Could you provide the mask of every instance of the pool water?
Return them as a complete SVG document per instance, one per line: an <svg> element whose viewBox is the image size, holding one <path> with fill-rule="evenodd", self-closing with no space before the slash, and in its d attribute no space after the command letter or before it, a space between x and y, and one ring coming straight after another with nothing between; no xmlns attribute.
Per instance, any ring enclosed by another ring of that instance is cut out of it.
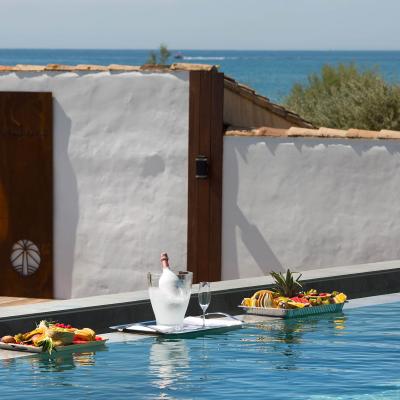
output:
<svg viewBox="0 0 400 400"><path fill-rule="evenodd" d="M290 320L275 320L222 334L195 338L170 340L151 337L142 340L119 343L110 343L104 350L93 353L72 354L50 358L41 355L4 361L0 373L1 398L8 399L118 399L296 399L400 399L400 302L376 306L345 310L343 314L330 314Z"/></svg>

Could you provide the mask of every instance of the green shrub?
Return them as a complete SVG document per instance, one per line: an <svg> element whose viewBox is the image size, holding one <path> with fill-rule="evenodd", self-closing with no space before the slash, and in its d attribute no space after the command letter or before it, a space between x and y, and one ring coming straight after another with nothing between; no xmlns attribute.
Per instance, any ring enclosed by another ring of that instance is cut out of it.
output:
<svg viewBox="0 0 400 400"><path fill-rule="evenodd" d="M357 129L376 130L386 129L393 130L400 130L400 86L387 83L376 70L361 71L354 65L341 65L336 67L325 65L322 69L320 74L311 74L308 78L308 83L304 85L295 84L285 101L285 105L305 119L318 126L342 129L359 128Z"/></svg>
<svg viewBox="0 0 400 400"><path fill-rule="evenodd" d="M161 44L159 48L159 50L160 58L159 63L164 65L168 63L168 60L171 54L169 50L168 49L166 44Z"/></svg>
<svg viewBox="0 0 400 400"><path fill-rule="evenodd" d="M167 45L162 43L159 48L158 50L159 54L158 54L154 51L150 51L149 54L146 64L150 64L165 65L168 63L169 58L171 55L170 51L168 49Z"/></svg>

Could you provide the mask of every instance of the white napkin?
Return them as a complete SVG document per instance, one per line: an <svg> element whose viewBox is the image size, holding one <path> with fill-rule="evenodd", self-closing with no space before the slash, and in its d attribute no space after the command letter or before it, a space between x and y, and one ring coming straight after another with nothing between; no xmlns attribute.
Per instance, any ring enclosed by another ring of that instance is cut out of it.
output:
<svg viewBox="0 0 400 400"><path fill-rule="evenodd" d="M169 333L175 331L175 327L170 326L158 325L147 325L133 324L129 326L124 327L126 328L124 329L129 331L129 330L133 331L142 332L154 333L155 331L161 333Z"/></svg>
<svg viewBox="0 0 400 400"><path fill-rule="evenodd" d="M124 329L135 331L147 332L151 333L155 331L161 333L171 333L176 332L176 327L167 326L161 325L150 325L146 326L138 324L132 324ZM205 327L212 328L217 328L237 326L241 326L243 323L239 320L227 318L211 318L205 320ZM203 325L203 321L202 317L195 317L191 316L185 318L183 322L183 328L179 331L183 333L187 331L201 330Z"/></svg>
<svg viewBox="0 0 400 400"><path fill-rule="evenodd" d="M242 325L242 322L238 320L234 319L222 318L211 318L209 319L205 319L205 326L208 327L224 327L237 326ZM201 326L203 325L203 318L201 317L197 317L189 316L184 319L184 325Z"/></svg>

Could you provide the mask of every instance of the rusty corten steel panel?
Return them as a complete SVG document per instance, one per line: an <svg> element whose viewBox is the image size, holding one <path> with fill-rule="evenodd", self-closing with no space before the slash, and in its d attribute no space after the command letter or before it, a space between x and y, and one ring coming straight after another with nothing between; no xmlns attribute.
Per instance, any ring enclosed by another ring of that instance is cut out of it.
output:
<svg viewBox="0 0 400 400"><path fill-rule="evenodd" d="M53 298L53 170L52 119L52 94L47 92L0 92L0 295L45 298Z"/></svg>

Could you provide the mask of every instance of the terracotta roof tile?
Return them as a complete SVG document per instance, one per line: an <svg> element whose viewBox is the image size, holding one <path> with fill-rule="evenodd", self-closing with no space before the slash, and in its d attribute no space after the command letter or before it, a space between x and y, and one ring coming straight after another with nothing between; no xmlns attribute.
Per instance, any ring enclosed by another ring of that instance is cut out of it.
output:
<svg viewBox="0 0 400 400"><path fill-rule="evenodd" d="M376 131L372 131L355 129L343 130L327 128L323 127L318 129L313 129L298 127L292 127L288 129L278 129L265 127L249 130L239 128L231 127L225 132L225 136L245 136L250 137L255 136L278 137L296 137L319 138L326 138L355 139L400 139L400 131L382 130L380 132Z"/></svg>
<svg viewBox="0 0 400 400"><path fill-rule="evenodd" d="M140 65L140 70L145 71L152 71L163 72L170 71L170 66L166 65L150 64L145 64L141 66Z"/></svg>
<svg viewBox="0 0 400 400"><path fill-rule="evenodd" d="M57 64L48 64L45 68L46 71L69 71L71 70L71 66L67 65Z"/></svg>
<svg viewBox="0 0 400 400"><path fill-rule="evenodd" d="M224 74L225 83L226 81L235 83L236 82L235 79L232 78L232 77L225 75Z"/></svg>
<svg viewBox="0 0 400 400"><path fill-rule="evenodd" d="M275 128L263 127L257 130L259 135L257 136L263 136L280 137L284 136L283 137L287 136L287 130L278 128Z"/></svg>
<svg viewBox="0 0 400 400"><path fill-rule="evenodd" d="M237 85L239 88L240 89L249 93L253 95L254 94L256 93L254 89L244 84L238 82Z"/></svg>
<svg viewBox="0 0 400 400"><path fill-rule="evenodd" d="M315 136L315 129L306 128L298 127L292 127L287 130L287 135L285 136L295 137Z"/></svg>
<svg viewBox="0 0 400 400"><path fill-rule="evenodd" d="M279 137L288 137L288 130L281 128L263 127L255 129L249 130L242 128L234 127L236 128L230 127L225 133L226 136L244 136L248 137L252 136L256 136Z"/></svg>
<svg viewBox="0 0 400 400"><path fill-rule="evenodd" d="M19 64L12 68L13 71L43 71L45 70L45 66L35 65L27 65Z"/></svg>
<svg viewBox="0 0 400 400"><path fill-rule="evenodd" d="M349 129L346 136L349 138L353 138L376 139L378 138L378 132L376 131L372 131L356 129Z"/></svg>
<svg viewBox="0 0 400 400"><path fill-rule="evenodd" d="M78 64L74 69L74 70L81 71L107 71L108 69L108 67L100 65L81 64Z"/></svg>
<svg viewBox="0 0 400 400"><path fill-rule="evenodd" d="M0 65L0 72L5 71L13 71L15 68L16 67L6 66Z"/></svg>
<svg viewBox="0 0 400 400"><path fill-rule="evenodd" d="M219 66L205 64L201 64L181 63L175 63L170 66L170 69L173 70L194 71L208 71L217 70Z"/></svg>
<svg viewBox="0 0 400 400"><path fill-rule="evenodd" d="M380 130L382 131L378 132L378 138L381 139L400 139L400 133L399 131L385 130Z"/></svg>
<svg viewBox="0 0 400 400"><path fill-rule="evenodd" d="M40 65L27 65L19 64L14 66L0 65L0 72L8 72L29 71L33 72L42 71L87 71L160 71L164 72L175 71L210 71L218 69L215 65L200 64L177 63L170 65L154 65L148 64L140 66L122 65L113 64L108 66L87 64L73 65L50 64L46 66Z"/></svg>
<svg viewBox="0 0 400 400"><path fill-rule="evenodd" d="M333 128L331 128L322 127L318 129L318 136L330 138L330 137L335 138L346 138L347 132L347 130L331 129Z"/></svg>
<svg viewBox="0 0 400 400"><path fill-rule="evenodd" d="M274 104L270 102L270 111L285 118L287 117L291 117L297 120L298 116L288 111L282 107Z"/></svg>
<svg viewBox="0 0 400 400"><path fill-rule="evenodd" d="M117 64L112 64L108 66L108 69L111 71L128 71L126 72L133 71L140 71L140 66L121 65Z"/></svg>

